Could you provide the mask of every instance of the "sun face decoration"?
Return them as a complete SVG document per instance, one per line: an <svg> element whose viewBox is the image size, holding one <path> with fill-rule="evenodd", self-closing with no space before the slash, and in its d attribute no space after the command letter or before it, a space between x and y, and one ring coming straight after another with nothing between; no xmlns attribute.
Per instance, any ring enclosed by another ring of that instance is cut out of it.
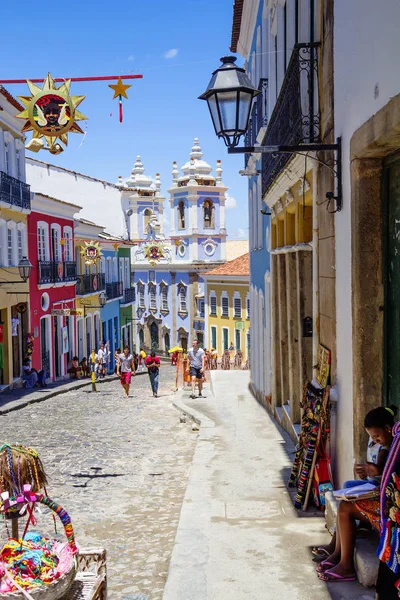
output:
<svg viewBox="0 0 400 600"><path fill-rule="evenodd" d="M22 96L18 97L26 109L15 116L26 120L21 132L33 131L33 138L26 146L29 150L37 151L44 147L44 143L40 138L45 138L51 153L60 153L63 149L59 144L55 144L58 138L64 145L68 145L68 132L85 133L75 121L86 120L86 116L76 109L86 96L70 96L70 90L71 80L67 80L57 88L53 79L49 72L46 78L42 88L28 80L26 81L32 96Z"/></svg>
<svg viewBox="0 0 400 600"><path fill-rule="evenodd" d="M162 242L151 241L144 245L144 257L148 260L149 264L153 266L162 260L167 258L167 255L165 251L165 248Z"/></svg>
<svg viewBox="0 0 400 600"><path fill-rule="evenodd" d="M99 259L101 255L101 248L99 242L89 241L91 242L85 242L85 245L81 247L81 251L80 252L82 256L83 256L85 260L85 264L90 265L95 264Z"/></svg>

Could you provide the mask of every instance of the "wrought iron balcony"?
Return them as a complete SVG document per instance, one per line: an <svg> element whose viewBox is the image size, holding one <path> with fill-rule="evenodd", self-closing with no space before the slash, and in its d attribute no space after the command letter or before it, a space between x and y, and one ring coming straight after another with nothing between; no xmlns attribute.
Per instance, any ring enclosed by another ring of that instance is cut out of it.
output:
<svg viewBox="0 0 400 600"><path fill-rule="evenodd" d="M318 143L320 134L320 121L318 97L318 44L296 44L293 51L277 101L269 121L267 129L262 145L294 145L304 143ZM292 154L262 154L262 195L266 193L276 178L291 158Z"/></svg>
<svg viewBox="0 0 400 600"><path fill-rule="evenodd" d="M118 282L106 283L105 287L106 295L107 299L114 299L119 298L123 296L123 286L122 282L116 281Z"/></svg>
<svg viewBox="0 0 400 600"><path fill-rule="evenodd" d="M89 274L81 275L77 277L77 282L76 295L83 295L97 293L105 290L105 273L99 273L97 274Z"/></svg>
<svg viewBox="0 0 400 600"><path fill-rule="evenodd" d="M53 283L75 281L76 279L76 263L72 261L63 262L47 261L38 261L39 277L39 284Z"/></svg>
<svg viewBox="0 0 400 600"><path fill-rule="evenodd" d="M19 208L27 209L31 209L30 190L30 186L27 184L13 177L2 171L0 171L0 201L6 203L10 204Z"/></svg>
<svg viewBox="0 0 400 600"><path fill-rule="evenodd" d="M125 304L134 303L136 299L136 292L135 288L126 288L124 291L124 297L122 301L121 299L121 303Z"/></svg>
<svg viewBox="0 0 400 600"><path fill-rule="evenodd" d="M249 122L249 126L244 138L244 146L254 146L258 135L261 128L266 127L268 122L267 102L268 86L268 79L261 77L258 87L261 93L255 98ZM245 154L245 166L246 168L250 157L249 154Z"/></svg>

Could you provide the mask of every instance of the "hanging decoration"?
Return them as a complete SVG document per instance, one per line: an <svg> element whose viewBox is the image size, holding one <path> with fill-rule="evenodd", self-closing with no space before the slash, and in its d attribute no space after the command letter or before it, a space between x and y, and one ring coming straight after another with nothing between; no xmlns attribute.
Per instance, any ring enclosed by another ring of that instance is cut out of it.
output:
<svg viewBox="0 0 400 600"><path fill-rule="evenodd" d="M92 240L89 242L85 242L81 249L80 253L84 257L84 261L86 265L93 265L98 261L101 256L101 250L99 242L96 242Z"/></svg>
<svg viewBox="0 0 400 600"><path fill-rule="evenodd" d="M163 260L167 260L169 251L165 246L162 241L157 241L153 240L145 243L143 248L145 259L147 259L150 265L154 266L158 263Z"/></svg>
<svg viewBox="0 0 400 600"><path fill-rule="evenodd" d="M123 118L122 97L129 98L126 92L132 85L125 85L122 81L121 76L115 84L109 84L109 86L114 92L113 99L119 98L119 120L122 124Z"/></svg>
<svg viewBox="0 0 400 600"><path fill-rule="evenodd" d="M76 109L86 96L70 96L70 90L71 80L66 80L58 89L53 78L49 72L41 88L31 81L26 80L31 96L17 96L26 108L15 117L26 120L21 132L33 131L33 137L25 148L37 152L44 147L43 137L48 145L47 149L53 154L58 154L65 149L56 140L60 140L66 147L68 143L68 133L84 133L77 122L88 118Z"/></svg>

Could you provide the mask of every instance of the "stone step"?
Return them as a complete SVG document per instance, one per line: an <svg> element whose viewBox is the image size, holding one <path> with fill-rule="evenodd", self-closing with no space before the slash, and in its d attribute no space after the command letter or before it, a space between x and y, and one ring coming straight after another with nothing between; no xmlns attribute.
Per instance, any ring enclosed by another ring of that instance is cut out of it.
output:
<svg viewBox="0 0 400 600"><path fill-rule="evenodd" d="M355 555L355 566L359 582L366 587L375 587L378 573L379 561L376 555L376 551L378 544L378 535L372 532L367 538L358 538L356 542ZM332 492L326 493L326 508L325 512L326 526L329 532L333 535L334 529L336 523L337 513L339 503L334 497Z"/></svg>

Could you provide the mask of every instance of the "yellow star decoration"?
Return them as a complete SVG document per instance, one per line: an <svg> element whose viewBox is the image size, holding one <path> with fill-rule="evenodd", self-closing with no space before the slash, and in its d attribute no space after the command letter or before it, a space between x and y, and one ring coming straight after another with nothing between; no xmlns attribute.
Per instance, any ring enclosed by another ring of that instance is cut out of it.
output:
<svg viewBox="0 0 400 600"><path fill-rule="evenodd" d="M117 98L119 96L123 96L128 99L128 97L126 91L128 89L132 86L123 84L121 77L120 76L116 84L109 84L109 87L114 90L114 94L113 99Z"/></svg>
<svg viewBox="0 0 400 600"><path fill-rule="evenodd" d="M21 132L33 131L33 138L45 138L50 151L54 150L57 138L66 145L68 144L68 132L85 133L75 121L86 120L86 116L76 109L86 96L70 96L70 90L71 80L67 80L57 88L52 76L49 72L41 88L27 79L27 83L31 96L18 96L18 98L26 108L20 113L16 117L26 120Z"/></svg>

